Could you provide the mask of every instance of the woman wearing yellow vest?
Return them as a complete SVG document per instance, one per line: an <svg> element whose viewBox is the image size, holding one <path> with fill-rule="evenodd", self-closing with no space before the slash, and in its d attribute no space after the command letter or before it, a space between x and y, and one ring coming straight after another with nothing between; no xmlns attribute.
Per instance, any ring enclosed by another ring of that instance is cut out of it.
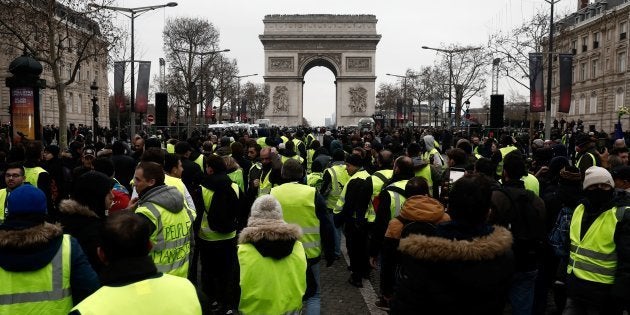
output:
<svg viewBox="0 0 630 315"><path fill-rule="evenodd" d="M238 256L240 271L240 300L238 309L241 314L285 314L293 312L299 312L302 306L302 297L306 290L306 270L307 266L306 257L302 243L298 240L302 234L300 226L293 224L288 224L283 220L282 209L276 198L271 195L263 195L254 201L247 227L243 229L239 237Z"/></svg>

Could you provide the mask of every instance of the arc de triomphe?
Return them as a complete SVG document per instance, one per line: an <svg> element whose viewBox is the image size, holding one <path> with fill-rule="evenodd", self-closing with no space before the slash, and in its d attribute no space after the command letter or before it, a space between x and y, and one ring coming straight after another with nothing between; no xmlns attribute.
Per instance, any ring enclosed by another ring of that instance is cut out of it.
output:
<svg viewBox="0 0 630 315"><path fill-rule="evenodd" d="M265 112L265 118L269 118L272 124L287 126L300 125L303 117L303 91L304 77L308 70L316 66L324 66L332 71L336 80L336 112L335 119L336 125L356 125L361 117L371 117L375 109L375 57L376 47L381 37L376 31L377 18L373 15L321 15L268 15L263 19L264 33L259 36L265 50L265 81L270 87L270 103Z"/></svg>

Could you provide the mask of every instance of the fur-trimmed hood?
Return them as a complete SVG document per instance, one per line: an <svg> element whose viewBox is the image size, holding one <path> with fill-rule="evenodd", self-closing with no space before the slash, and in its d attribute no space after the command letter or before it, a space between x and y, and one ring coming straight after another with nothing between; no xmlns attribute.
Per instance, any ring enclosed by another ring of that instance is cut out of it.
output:
<svg viewBox="0 0 630 315"><path fill-rule="evenodd" d="M58 224L43 223L29 228L21 229L0 229L0 267L6 270L13 271L28 271L40 269L48 264L52 259L61 245L63 237L62 227Z"/></svg>
<svg viewBox="0 0 630 315"><path fill-rule="evenodd" d="M301 237L302 233L300 226L293 224L288 224L281 220L272 220L266 219L250 218L248 222L248 226L241 231L239 238L239 243L252 243L263 257L271 257L277 259L283 258L291 254L295 242Z"/></svg>
<svg viewBox="0 0 630 315"><path fill-rule="evenodd" d="M74 215L87 217L100 218L97 214L88 208L87 206L83 205L72 199L65 199L60 202L59 207L61 213L65 215Z"/></svg>
<svg viewBox="0 0 630 315"><path fill-rule="evenodd" d="M472 240L455 240L439 237L420 235L411 235L401 240L398 249L399 251L416 259L432 261L446 261L469 260L475 261L490 260L502 255L510 250L513 242L511 232L504 228L499 226L494 226L493 231L489 234L485 236L473 238Z"/></svg>

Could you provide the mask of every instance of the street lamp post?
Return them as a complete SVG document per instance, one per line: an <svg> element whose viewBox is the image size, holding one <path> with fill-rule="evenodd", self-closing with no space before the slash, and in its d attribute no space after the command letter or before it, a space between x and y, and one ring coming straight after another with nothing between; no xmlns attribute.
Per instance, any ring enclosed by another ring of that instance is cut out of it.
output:
<svg viewBox="0 0 630 315"><path fill-rule="evenodd" d="M93 123L93 140L96 145L98 138L99 125L98 122L98 117L100 109L97 103L98 97L98 87L95 80L93 82L90 87L92 105Z"/></svg>
<svg viewBox="0 0 630 315"><path fill-rule="evenodd" d="M546 140L551 140L551 95L552 73L552 65L553 59L550 53L548 59L548 65L547 88L546 103L545 128L545 136L544 134ZM553 45L554 27L553 23L554 19L554 4L561 0L544 0L551 5L550 15L550 19L549 42L548 52L553 52Z"/></svg>
<svg viewBox="0 0 630 315"><path fill-rule="evenodd" d="M128 13L130 15L124 14L123 15L131 19L131 37L130 58L129 62L131 63L131 84L130 107L130 132L135 133L135 83L135 47L134 42L135 38L134 33L134 28L135 18L146 12L167 7L174 7L178 5L176 2L168 2L167 4L130 8L111 6L104 6L93 3L89 4L88 6L96 8ZM133 134L131 134L132 138Z"/></svg>
<svg viewBox="0 0 630 315"><path fill-rule="evenodd" d="M407 101L408 103L407 96L407 79L417 77L414 75L401 75L386 73L386 75L394 77L402 78L403 80L403 104L406 105ZM413 112L412 107L413 109L413 103L412 101L409 105L408 115ZM412 128L414 127L414 123L413 118L411 119L412 123Z"/></svg>
<svg viewBox="0 0 630 315"><path fill-rule="evenodd" d="M240 98L240 79L247 77L255 76L259 75L256 73L254 74L242 75L238 76L234 76L235 79L237 79L237 98L238 100L236 106L239 106L239 110L237 110L238 116L238 121L242 120L241 119L242 114L241 109L242 103L241 105L242 100Z"/></svg>
<svg viewBox="0 0 630 315"><path fill-rule="evenodd" d="M462 48L448 49L434 48L426 46L422 46L421 49L432 50L447 54L448 58L449 74L449 98L448 113L449 125L452 126L452 121L451 117L452 113L452 89L453 69L452 64L453 54L460 53L482 49L482 47L468 47Z"/></svg>

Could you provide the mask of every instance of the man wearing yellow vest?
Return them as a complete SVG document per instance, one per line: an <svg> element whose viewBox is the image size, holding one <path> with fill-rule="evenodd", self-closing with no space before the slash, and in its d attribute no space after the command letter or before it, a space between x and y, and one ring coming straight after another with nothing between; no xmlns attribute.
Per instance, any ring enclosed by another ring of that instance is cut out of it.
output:
<svg viewBox="0 0 630 315"><path fill-rule="evenodd" d="M333 152L332 159L332 165L324 171L323 175L322 184L319 191L325 197L327 210L329 217L332 223L333 217L333 211L341 194L343 189L350 178L346 170L345 161L345 153L342 149L338 149ZM341 228L335 228L335 244L334 249L336 259L341 258L340 238L341 240Z"/></svg>
<svg viewBox="0 0 630 315"><path fill-rule="evenodd" d="M191 146L188 142L184 141L179 141L175 146L175 154L181 158L183 170L181 179L188 189L188 190L192 192L198 187L200 182L203 175L202 168L197 162L190 159L193 150ZM203 160L203 155L201 155L201 159Z"/></svg>
<svg viewBox="0 0 630 315"><path fill-rule="evenodd" d="M201 262L201 269L202 289L213 302L212 307L214 311L218 311L222 314L236 309L238 302L237 286L238 284L237 231L246 224L248 212L242 205L242 193L236 184L231 181L227 174L227 167L223 158L217 155L211 155L205 159L205 170L206 174L201 184L200 196L203 207L203 214L199 216L195 226L199 228L197 241Z"/></svg>
<svg viewBox="0 0 630 315"><path fill-rule="evenodd" d="M567 285L568 299L564 314L622 314L622 309L628 309L630 301L630 213L625 206L620 206L622 200L614 198L614 180L608 171L602 167L592 166L586 170L583 185L583 194L586 198L585 202L577 206L572 216L569 231L570 244L569 261L567 268Z"/></svg>
<svg viewBox="0 0 630 315"><path fill-rule="evenodd" d="M298 224L302 229L303 234L299 240L303 245L307 259L307 289L303 298L305 310L304 314L320 314L320 288L319 281L321 253L323 249L328 268L335 261L333 248L334 244L333 228L326 211L326 202L315 188L308 186L303 183L305 172L300 163L295 160L291 159L282 164L282 178L286 183L271 189L271 195L275 197L282 207L284 220L288 223Z"/></svg>
<svg viewBox="0 0 630 315"><path fill-rule="evenodd" d="M378 196L378 203L375 202L376 212L376 216L375 221L371 229L371 234L369 246L369 254L372 261L376 261L375 259L378 255L382 246L384 236L390 220L399 215L402 206L406 200L407 196L405 189L407 183L414 175L413 163L412 159L406 156L400 156L394 163L393 175L391 179L385 183L384 187Z"/></svg>
<svg viewBox="0 0 630 315"><path fill-rule="evenodd" d="M134 177L134 184L140 199L134 198L130 207L147 219L151 226L151 240L154 245L150 254L157 267L158 271L182 277L188 277L189 257L191 249L191 238L193 215L185 205L184 198L177 188L164 184L165 175L162 165L154 162L141 162L136 169Z"/></svg>
<svg viewBox="0 0 630 315"><path fill-rule="evenodd" d="M352 274L348 281L352 285L356 287L363 287L362 279L369 276L368 239L367 212L372 193L372 185L369 173L363 169L363 160L360 155L350 154L346 160L346 171L350 177L341 194L334 210L334 216L335 226L339 227L343 226L344 232L346 239L346 245L349 254Z"/></svg>
<svg viewBox="0 0 630 315"><path fill-rule="evenodd" d="M579 168L581 174L585 174L587 169L592 166L601 166L601 161L594 142L590 135L583 133L581 133L576 136L575 145L576 154L575 159L575 166Z"/></svg>
<svg viewBox="0 0 630 315"><path fill-rule="evenodd" d="M42 190L46 195L48 203L47 203L49 211L48 216L52 223L58 217L58 211L54 206L52 199L50 187L51 177L49 173L41 167L41 160L43 149L42 145L40 141L29 141L25 146L25 160L24 165L25 181Z"/></svg>
<svg viewBox="0 0 630 315"><path fill-rule="evenodd" d="M424 161L439 168L445 168L446 164L441 154L436 147L436 141L432 135L426 135L423 137L425 152L422 157Z"/></svg>
<svg viewBox="0 0 630 315"><path fill-rule="evenodd" d="M103 242L97 249L98 256L105 266L101 273L102 287L73 308L71 314L181 314L202 314L200 299L194 286L186 279L159 272L148 253L153 245L150 240L151 228L147 221L137 214L125 211L110 215L104 224L101 234Z"/></svg>
<svg viewBox="0 0 630 315"><path fill-rule="evenodd" d="M264 194L269 194L272 187L281 183L281 172L282 164L280 156L276 152L274 147L265 147L260 150L260 166L255 166L261 170L258 170L251 169L249 176L248 195L252 201L257 197Z"/></svg>
<svg viewBox="0 0 630 315"><path fill-rule="evenodd" d="M7 208L7 203L8 197L12 191L16 189L21 186L24 182L24 168L16 163L13 163L8 165L4 175L5 177L6 188L0 189L0 224L3 222L6 216Z"/></svg>
<svg viewBox="0 0 630 315"><path fill-rule="evenodd" d="M500 145L501 143L501 148L493 154L491 158L493 162L497 165L496 170L496 174L495 178L500 179L503 173L503 161L506 155L513 151L517 151L519 149L515 145L514 139L510 135L504 134L501 138Z"/></svg>
<svg viewBox="0 0 630 315"><path fill-rule="evenodd" d="M98 289L100 285L96 274L90 265L77 240L69 235L63 233L61 226L45 222L47 202L43 192L31 185L22 185L9 195L7 205L10 210L7 214L6 220L0 227L0 289L0 314L67 314L73 306Z"/></svg>
<svg viewBox="0 0 630 315"><path fill-rule="evenodd" d="M238 309L241 314L298 314L302 306L302 298L306 291L306 274L307 266L306 255L302 244L299 240L302 234L302 230L299 225L286 223L283 219L282 208L279 202L272 195L263 195L254 201L247 227L243 229L239 236L238 255L240 271L240 300Z"/></svg>

